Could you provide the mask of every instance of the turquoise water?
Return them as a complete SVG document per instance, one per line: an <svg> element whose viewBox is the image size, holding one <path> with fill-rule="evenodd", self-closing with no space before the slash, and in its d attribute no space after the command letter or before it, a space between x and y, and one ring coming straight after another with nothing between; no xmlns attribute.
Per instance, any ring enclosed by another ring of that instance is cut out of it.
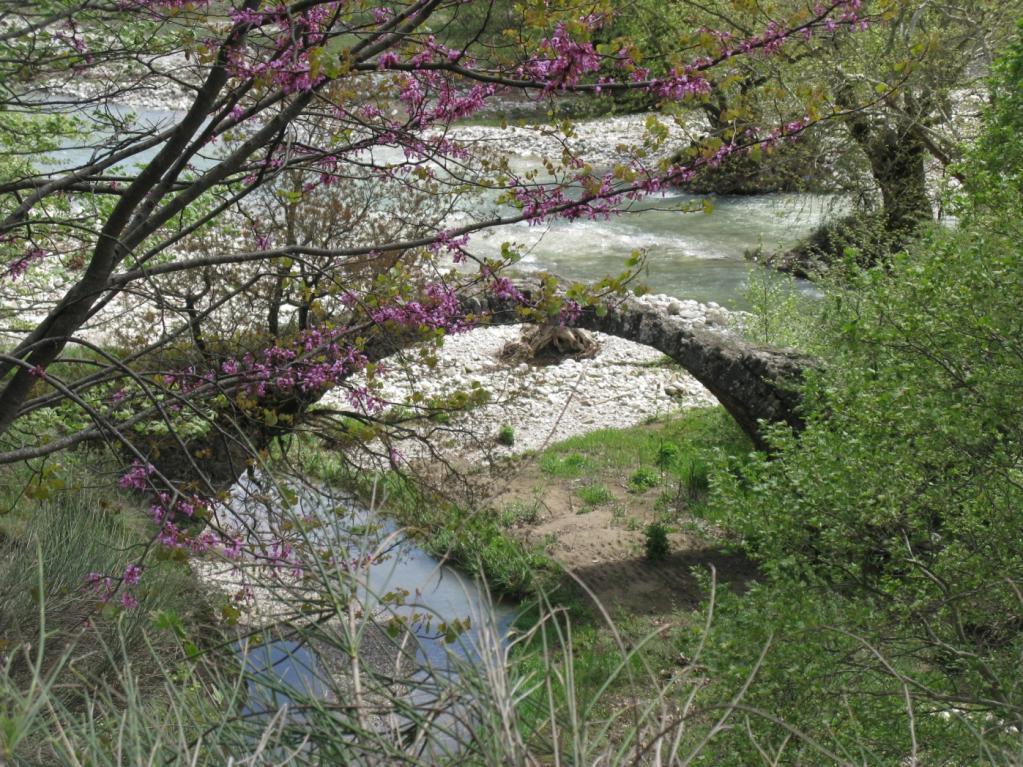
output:
<svg viewBox="0 0 1023 767"><path fill-rule="evenodd" d="M681 212L679 208L699 203L704 199L682 193L648 200L626 212L604 221L558 221L542 227L518 224L485 231L473 237L472 245L484 254L496 258L504 241L516 242L523 257L517 268L526 273L547 270L564 277L586 282L621 273L629 256L637 250L644 255L644 268L637 278L654 292L705 302L715 302L730 308L747 308L743 295L751 273L763 269L746 260L745 253L762 247L767 253L794 244L828 216L840 202L826 197L786 194L712 198L712 212ZM810 284L796 281L796 289L812 291Z"/></svg>

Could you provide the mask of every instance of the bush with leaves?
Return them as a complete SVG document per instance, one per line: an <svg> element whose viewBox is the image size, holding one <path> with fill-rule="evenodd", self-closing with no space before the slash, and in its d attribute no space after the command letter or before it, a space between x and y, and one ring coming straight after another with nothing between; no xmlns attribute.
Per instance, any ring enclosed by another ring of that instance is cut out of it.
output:
<svg viewBox="0 0 1023 767"><path fill-rule="evenodd" d="M754 593L723 608L710 643L712 674L720 685L740 685L755 674L748 704L774 713L816 743L863 763L967 763L1018 764L1022 700L1017 667L1023 646L1023 410L1023 210L1019 204L1022 145L1012 127L1023 121L1023 101L1018 97L1023 51L1021 42L1000 66L986 135L963 170L967 183L957 202L959 229L935 229L882 267L859 273L856 284L832 295L823 316L830 348L824 368L806 383L807 427L801 435L774 431L774 456L759 456L716 477L712 510L758 560L769 580ZM780 763L803 763L812 754L775 726L752 725L767 752L787 751ZM751 743L745 737L721 749L737 765Z"/></svg>

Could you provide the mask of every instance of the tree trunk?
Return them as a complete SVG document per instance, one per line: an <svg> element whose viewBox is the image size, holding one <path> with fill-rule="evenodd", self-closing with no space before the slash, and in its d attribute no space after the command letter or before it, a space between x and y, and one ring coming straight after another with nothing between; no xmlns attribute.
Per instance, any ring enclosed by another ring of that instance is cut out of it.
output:
<svg viewBox="0 0 1023 767"><path fill-rule="evenodd" d="M933 214L926 186L926 161L930 153L907 115L873 118L862 112L854 111L846 117L851 136L864 152L870 165L872 177L881 192L885 233L891 236L892 243L897 247L925 221L929 220ZM854 103L840 93L839 101L845 105Z"/></svg>
<svg viewBox="0 0 1023 767"><path fill-rule="evenodd" d="M932 218L932 209L926 186L925 164L928 154L927 149L910 130L898 131L888 126L875 136L866 149L875 181L881 191L885 228L889 234L901 238L913 232L921 223Z"/></svg>

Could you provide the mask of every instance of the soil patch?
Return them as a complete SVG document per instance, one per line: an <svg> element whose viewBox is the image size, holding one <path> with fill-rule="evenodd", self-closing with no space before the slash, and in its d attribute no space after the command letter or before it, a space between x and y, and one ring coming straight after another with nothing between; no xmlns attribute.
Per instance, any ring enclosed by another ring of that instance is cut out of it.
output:
<svg viewBox="0 0 1023 767"><path fill-rule="evenodd" d="M755 566L743 555L727 551L717 531L690 511L693 502L670 476L647 471L659 484L643 488L630 481L638 468L629 461L629 449L623 445L619 461L604 462L584 452L564 454L561 466L545 454L523 458L505 470L501 479L493 484L487 507L504 521L510 534L526 544L543 546L546 552L589 589L600 603L613 612L623 609L633 614L664 615L696 607L704 595L698 574L714 570L717 582L742 590L757 575ZM670 552L666 559L654 562L645 556L645 529L654 522L667 526ZM657 439L659 425L636 427L632 432L646 432ZM562 465L577 476L557 477Z"/></svg>

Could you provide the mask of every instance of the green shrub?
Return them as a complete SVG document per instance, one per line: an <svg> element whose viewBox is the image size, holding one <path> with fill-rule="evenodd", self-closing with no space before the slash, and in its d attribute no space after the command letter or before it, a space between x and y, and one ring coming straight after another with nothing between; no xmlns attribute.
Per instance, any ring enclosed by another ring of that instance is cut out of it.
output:
<svg viewBox="0 0 1023 767"><path fill-rule="evenodd" d="M496 440L498 444L510 447L514 445L515 441L515 435L513 427L506 424L501 426L497 433Z"/></svg>
<svg viewBox="0 0 1023 767"><path fill-rule="evenodd" d="M666 441L661 443L658 447L655 464L662 472L668 470L673 467L678 460L681 453L679 446L673 442Z"/></svg>
<svg viewBox="0 0 1023 767"><path fill-rule="evenodd" d="M663 524L655 522L648 525L644 530L645 544L645 555L648 560L655 561L662 561L666 559L670 552L670 543L668 537L668 530Z"/></svg>
<svg viewBox="0 0 1023 767"><path fill-rule="evenodd" d="M789 723L802 735L788 744L785 764L818 763L821 746L835 753L864 753L863 763L895 765L908 757L919 764L1012 764L1020 746L1019 656L1023 650L1023 428L1023 184L1023 141L1015 127L1023 124L1023 45L1020 41L995 86L988 133L963 169L965 193L952 204L958 228L934 228L883 267L852 273L849 285L828 297L820 330L827 341L825 364L803 386L806 429L798 436L779 428L772 433L774 452L714 474L709 510L756 557L769 580L739 600L723 594L707 649L708 675L727 697L756 670L748 704ZM781 746L776 722L752 721L757 748L744 736L719 740L714 764L745 765Z"/></svg>
<svg viewBox="0 0 1023 767"><path fill-rule="evenodd" d="M635 470L629 479L629 484L632 489L637 492L643 492L658 485L660 481L659 477L656 471L648 467L641 467Z"/></svg>
<svg viewBox="0 0 1023 767"><path fill-rule="evenodd" d="M734 481L723 480L721 499L730 527L745 539L768 568L793 575L810 571L835 582L882 590L907 606L922 598L937 598L939 582L979 591L973 618L982 622L1006 609L1023 617L1019 602L998 607L983 596L997 579L1023 577L1023 557L1017 544L1023 537L1023 483L1023 433L1009 424L1023 424L1023 279L1023 222L1015 216L986 221L982 230L965 222L960 231L934 230L918 248L894 260L890 269L864 273L859 294L836 296L830 309L835 346L824 372L812 376L805 392L809 425L798 438L780 431L775 434L776 458L756 460Z"/></svg>
<svg viewBox="0 0 1023 767"><path fill-rule="evenodd" d="M702 498L707 492L710 486L709 465L706 461L699 457L690 457L684 463L681 470L681 476L684 489L691 499Z"/></svg>
<svg viewBox="0 0 1023 767"><path fill-rule="evenodd" d="M594 507L609 503L613 500L613 496L607 488L607 487L601 484L589 485L579 488L578 494L582 501L588 506Z"/></svg>
<svg viewBox="0 0 1023 767"><path fill-rule="evenodd" d="M820 311L819 302L809 299L800 292L795 280L766 269L752 270L741 294L748 305L748 314L740 315L737 321L741 332L754 342L779 346L793 347L813 352L818 351L817 315Z"/></svg>
<svg viewBox="0 0 1023 767"><path fill-rule="evenodd" d="M920 645L871 600L848 597L821 583L772 582L754 587L741 597L719 586L710 633L705 637L695 629L679 648L689 658L698 651L709 683L706 699L728 701L755 673L742 701L747 710L769 712L777 721L751 715L742 726L721 733L701 762L716 767L743 767L761 763L762 749L784 754L778 765L827 765L848 763L822 757L821 746L834 754L863 753L862 765L896 765L912 752L915 737L919 764L1015 766L1009 753L1020 748L1020 735L1005 727L983 727L982 704L965 702L973 696L984 697L978 688L951 681L947 670L921 661ZM990 704L1003 716L1018 722L1018 714L1008 713L1019 703L1009 684L1002 691L1010 695ZM987 669L1007 682L1019 674L1003 662ZM945 695L961 695L962 709L940 702ZM977 757L985 748L1004 757L978 761ZM789 737L778 721L800 733L800 737Z"/></svg>

